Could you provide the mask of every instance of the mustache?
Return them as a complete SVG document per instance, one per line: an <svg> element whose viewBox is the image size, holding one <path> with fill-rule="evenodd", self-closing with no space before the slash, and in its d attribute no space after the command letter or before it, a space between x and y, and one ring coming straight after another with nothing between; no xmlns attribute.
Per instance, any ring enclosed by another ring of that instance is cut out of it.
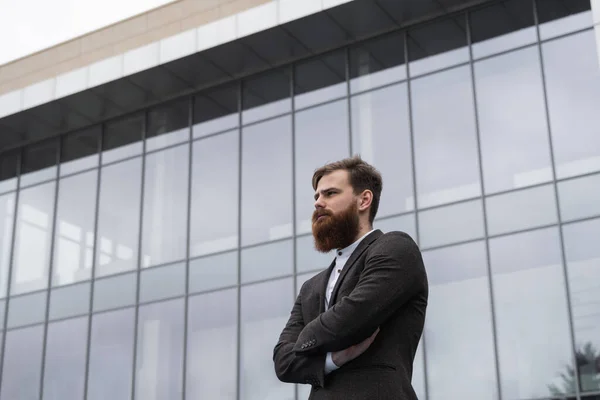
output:
<svg viewBox="0 0 600 400"><path fill-rule="evenodd" d="M332 212L325 210L316 210L313 212L312 221L315 222L319 217L324 216L332 216L333 214Z"/></svg>

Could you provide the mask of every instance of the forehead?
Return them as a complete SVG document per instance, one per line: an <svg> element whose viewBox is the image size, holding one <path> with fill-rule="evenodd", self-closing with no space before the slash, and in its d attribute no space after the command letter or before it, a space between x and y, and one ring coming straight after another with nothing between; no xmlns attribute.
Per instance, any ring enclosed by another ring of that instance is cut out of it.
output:
<svg viewBox="0 0 600 400"><path fill-rule="evenodd" d="M319 181L317 187L317 191L322 189L333 188L337 188L341 189L349 186L349 175L348 171L344 170L337 170L323 176Z"/></svg>

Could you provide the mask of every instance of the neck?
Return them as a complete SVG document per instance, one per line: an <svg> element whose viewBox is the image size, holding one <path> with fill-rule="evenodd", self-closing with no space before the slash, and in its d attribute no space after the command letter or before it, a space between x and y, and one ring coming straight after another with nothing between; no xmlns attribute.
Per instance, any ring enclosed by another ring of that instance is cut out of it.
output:
<svg viewBox="0 0 600 400"><path fill-rule="evenodd" d="M354 239L354 241L358 240L359 239L365 235L373 229L371 224L369 223L360 223L359 227L359 231L357 235Z"/></svg>

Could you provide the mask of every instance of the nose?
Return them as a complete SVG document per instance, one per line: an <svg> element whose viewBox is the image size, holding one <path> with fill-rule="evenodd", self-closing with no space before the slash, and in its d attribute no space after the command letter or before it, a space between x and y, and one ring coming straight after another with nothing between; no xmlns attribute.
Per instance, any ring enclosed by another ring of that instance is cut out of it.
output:
<svg viewBox="0 0 600 400"><path fill-rule="evenodd" d="M325 208L325 203L324 205L323 197L322 196L318 196L315 201L314 205L316 209Z"/></svg>

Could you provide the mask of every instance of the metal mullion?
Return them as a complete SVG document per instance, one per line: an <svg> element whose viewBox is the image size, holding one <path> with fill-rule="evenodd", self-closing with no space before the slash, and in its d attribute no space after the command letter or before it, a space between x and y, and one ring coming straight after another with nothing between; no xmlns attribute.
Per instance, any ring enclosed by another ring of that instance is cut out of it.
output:
<svg viewBox="0 0 600 400"><path fill-rule="evenodd" d="M350 94L351 90L350 85L350 47L346 47L345 52L345 61L346 89L347 105L348 125L349 145L348 143L349 151L349 156L352 157L353 155L352 132L353 133L352 127L351 112L351 104L352 98Z"/></svg>
<svg viewBox="0 0 600 400"><path fill-rule="evenodd" d="M411 83L409 65L409 48L407 31L405 31L403 36L404 44L404 58L406 73L407 97L409 132L410 145L411 155L413 190L415 225L415 240L420 245L420 235L418 215L419 211L418 206L418 192L417 186L415 142L414 138L415 134L414 129ZM426 352L426 343L425 330L421 336L424 387L425 393L425 400L429 399L429 383Z"/></svg>
<svg viewBox="0 0 600 400"><path fill-rule="evenodd" d="M187 224L186 229L187 233L186 254L184 305L183 341L182 378L182 399L185 400L187 392L186 388L187 382L187 351L188 347L189 311L189 288L191 241L191 216L193 169L193 125L194 103L194 96L189 96L188 123L189 127L188 171L188 193L187 216Z"/></svg>
<svg viewBox="0 0 600 400"><path fill-rule="evenodd" d="M497 335L497 320L495 306L494 294L493 273L491 263L490 243L489 228L487 220L487 210L485 192L482 149L481 142L481 136L476 87L471 30L471 12L465 12L467 36L467 42L469 53L469 57L474 117L479 170L480 189L482 198L482 207L484 231L484 242L486 253L486 266L487 268L491 322L495 369L496 373L496 381L498 398L502 400L502 391L500 365Z"/></svg>
<svg viewBox="0 0 600 400"><path fill-rule="evenodd" d="M140 285L142 258L143 234L144 201L145 195L145 186L146 160L147 156L146 151L146 132L148 124L148 114L147 110L144 114L142 132L142 152L140 205L139 215L137 264L136 269L136 298L134 306L134 326L133 333L134 337L133 346L132 375L131 400L135 400L135 393L137 377L136 369L137 367L137 356L138 334L139 312Z"/></svg>
<svg viewBox="0 0 600 400"><path fill-rule="evenodd" d="M537 1L533 0L533 9L537 40L538 53L544 100L544 105L547 127L548 144L552 166L551 171L552 171L556 208L561 253L561 257L567 305L567 314L569 325L569 331L572 348L572 359L573 367L576 372L576 380L575 395L577 399L581 399L581 381L579 368L576 358L577 350L570 289L569 284L569 275L566 256L564 234L560 206L560 198L558 194L558 187L556 171L556 162L552 134L549 105L542 47L541 40L537 5Z"/></svg>
<svg viewBox="0 0 600 400"><path fill-rule="evenodd" d="M237 326L236 337L237 341L236 364L236 399L241 400L241 294L241 270L242 220L242 183L243 173L242 164L243 158L242 153L243 139L242 135L243 129L242 121L243 95L243 80L240 79L238 83L238 171L238 229L237 258L237 284L236 288L237 296Z"/></svg>
<svg viewBox="0 0 600 400"><path fill-rule="evenodd" d="M39 399L43 400L43 389L44 383L47 346L47 338L49 322L50 298L52 283L52 276L53 274L56 230L57 221L58 201L60 182L60 173L62 146L63 137L58 137L56 141L57 150L56 157L56 172L53 210L50 244L48 274L46 292L46 296L45 313L43 329L42 351L41 358L41 369L39 385Z"/></svg>
<svg viewBox="0 0 600 400"><path fill-rule="evenodd" d="M17 228L19 207L18 207L21 189L19 189L21 176L22 164L23 159L22 154L23 148L18 153L16 163L17 161L17 178L13 210L13 221L11 238L9 252L9 265L7 277L7 286L4 310L4 317L2 322L2 326L4 329L4 333L2 336L0 354L0 389L2 386L4 361L6 352L5 351L7 331L7 325L9 312L10 294L11 290L12 272L14 268L14 245L15 247Z"/></svg>

